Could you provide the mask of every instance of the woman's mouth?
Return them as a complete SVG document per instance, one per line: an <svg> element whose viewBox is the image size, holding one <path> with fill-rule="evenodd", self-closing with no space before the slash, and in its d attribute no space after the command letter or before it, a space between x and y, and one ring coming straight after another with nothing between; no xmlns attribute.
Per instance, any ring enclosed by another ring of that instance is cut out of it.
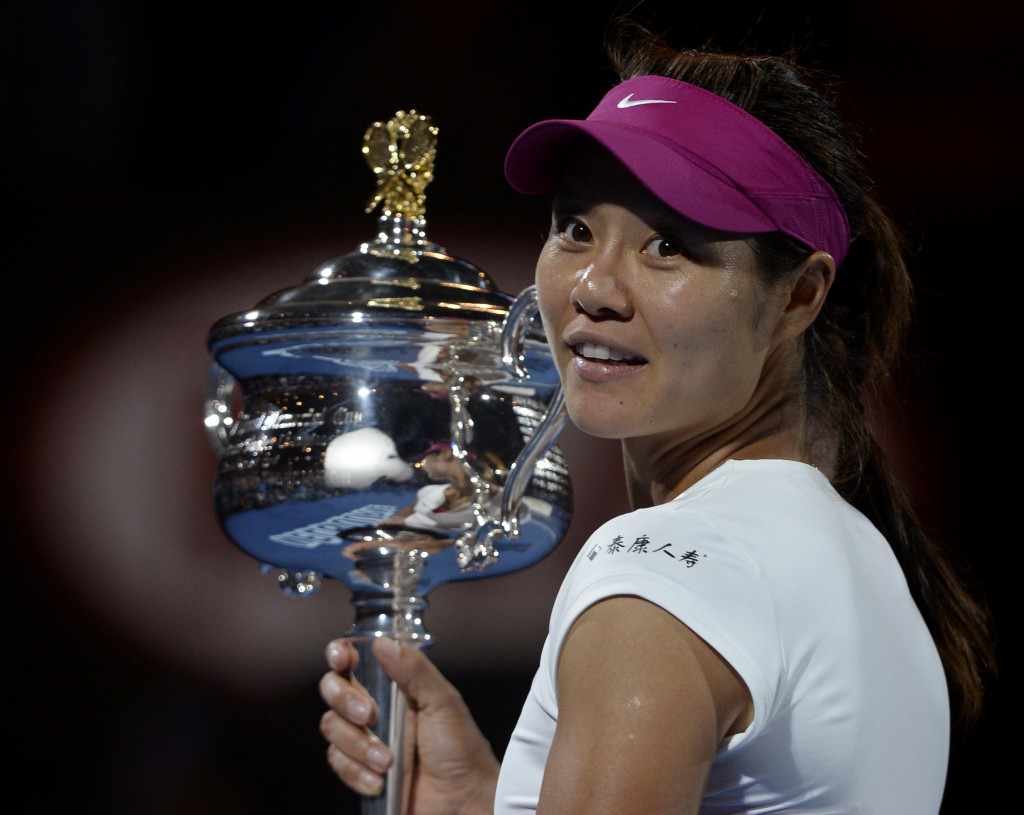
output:
<svg viewBox="0 0 1024 815"><path fill-rule="evenodd" d="M598 361L622 363L628 365L638 365L646 362L642 358L630 355L606 345L592 342L584 342L573 345L572 348L575 354L584 358Z"/></svg>

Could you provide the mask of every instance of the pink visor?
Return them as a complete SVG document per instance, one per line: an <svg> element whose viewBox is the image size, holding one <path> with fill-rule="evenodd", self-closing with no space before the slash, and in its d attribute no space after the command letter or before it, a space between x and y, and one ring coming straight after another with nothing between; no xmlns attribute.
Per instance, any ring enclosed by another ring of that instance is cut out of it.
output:
<svg viewBox="0 0 1024 815"><path fill-rule="evenodd" d="M673 210L702 225L728 232L751 233L781 231L810 249L828 251L839 266L846 255L850 241L848 219L833 189L797 152L762 122L718 95L684 82L660 76L641 76L616 85L585 120L545 120L526 129L511 145L505 161L505 176L515 190L528 194L550 193L557 187L569 148L580 134L588 134L618 159L647 188Z"/></svg>

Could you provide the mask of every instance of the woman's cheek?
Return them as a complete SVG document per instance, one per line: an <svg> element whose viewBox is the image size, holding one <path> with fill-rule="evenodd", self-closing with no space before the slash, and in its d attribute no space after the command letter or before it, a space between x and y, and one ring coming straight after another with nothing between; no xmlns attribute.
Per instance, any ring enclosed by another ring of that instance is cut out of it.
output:
<svg viewBox="0 0 1024 815"><path fill-rule="evenodd" d="M559 314L567 296L559 285L556 277L543 270L539 263L535 277L538 302L538 311L548 343L554 347L557 343L560 335L559 324Z"/></svg>

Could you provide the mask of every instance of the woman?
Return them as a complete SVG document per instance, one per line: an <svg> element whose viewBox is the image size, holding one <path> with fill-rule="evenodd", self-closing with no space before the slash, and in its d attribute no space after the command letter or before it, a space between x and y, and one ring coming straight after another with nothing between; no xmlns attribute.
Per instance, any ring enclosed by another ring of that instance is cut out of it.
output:
<svg viewBox="0 0 1024 815"><path fill-rule="evenodd" d="M474 521L473 502L475 487L470 474L453 452L449 443L438 443L432 445L418 456L415 467L424 473L429 483L418 490L415 502L401 509L394 515L381 521L382 525L399 524L420 528L441 528L458 529Z"/></svg>
<svg viewBox="0 0 1024 815"><path fill-rule="evenodd" d="M853 148L834 109L787 60L672 50L638 27L624 24L610 52L622 80L585 121L540 122L518 137L506 158L506 176L521 193L553 193L552 226L535 271L542 315L574 422L588 434L621 440L632 512L600 527L580 551L557 597L538 672L501 767L454 689L421 654L381 640L374 653L411 700L417 754L411 804L413 813L521 812L569 813L938 812L950 746L950 700L965 721L979 713L984 671L991 662L984 611L969 595L947 555L925 537L866 423L863 401L884 379L906 324L912 295L897 233L868 191ZM392 756L364 730L375 714L371 699L346 677L356 658L346 642L331 642L321 693L330 708L321 721L331 767L349 786L364 794L378 790Z"/></svg>

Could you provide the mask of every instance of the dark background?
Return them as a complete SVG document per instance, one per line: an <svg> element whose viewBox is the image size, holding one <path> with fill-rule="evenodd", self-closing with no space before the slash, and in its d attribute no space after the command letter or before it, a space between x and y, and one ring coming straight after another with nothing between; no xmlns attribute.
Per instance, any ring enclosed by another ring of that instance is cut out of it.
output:
<svg viewBox="0 0 1024 815"><path fill-rule="evenodd" d="M372 236L375 218L362 212L374 184L358 150L367 125L412 107L441 127L435 181L428 191L429 236L489 270L501 288L514 292L528 283L544 220L543 205L509 192L500 173L504 149L524 126L546 116L585 115L610 82L600 45L614 2L525 4L434 2L239 4L14 1L0 7L5 366L6 700L4 717L11 812L356 812L356 804L325 769L316 688L326 638L343 633L351 616L345 591L333 585L308 602L283 598L217 531L208 494L215 460L201 426L207 327ZM960 549L995 609L1004 670L979 731L955 746L945 813L993 811L1012 775L997 742L1016 731L1007 720L1010 579L1006 514L1017 477L1005 474L1005 435L1019 361L1007 327L1019 261L1017 90L1020 11L992 0L936 8L913 2L772 3L642 4L641 13L683 45L714 35L722 46L799 47L806 61L843 78L879 185L916 249L919 318L907 364L881 414L885 440L908 481L924 522ZM615 450L568 434L565 442L580 499L572 533L556 555L521 574L437 590L430 610L435 658L461 687L500 753L528 684L558 577L588 528L623 506Z"/></svg>

